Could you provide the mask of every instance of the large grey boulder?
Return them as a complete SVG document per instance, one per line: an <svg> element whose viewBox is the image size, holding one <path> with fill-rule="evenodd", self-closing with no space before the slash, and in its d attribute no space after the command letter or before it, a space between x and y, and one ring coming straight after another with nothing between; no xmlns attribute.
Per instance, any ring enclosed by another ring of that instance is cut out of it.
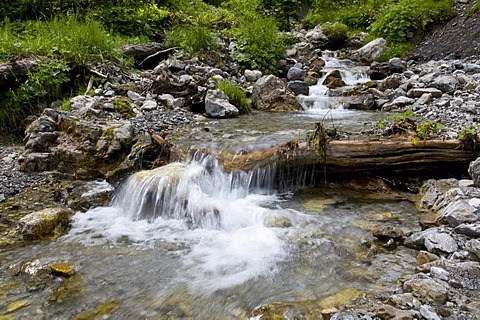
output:
<svg viewBox="0 0 480 320"><path fill-rule="evenodd" d="M205 99L205 104L206 116L214 118L225 118L234 117L239 115L239 110L235 106L230 103L227 95L221 90L217 89L213 90L208 90Z"/></svg>
<svg viewBox="0 0 480 320"><path fill-rule="evenodd" d="M377 61L380 56L386 48L386 40L382 38L378 38L368 43L364 46L357 50L352 53L351 58L365 63L370 63L374 61Z"/></svg>
<svg viewBox="0 0 480 320"><path fill-rule="evenodd" d="M455 77L446 75L445 75L438 77L433 80L432 86L436 88L444 93L452 94L456 89L458 85L458 81Z"/></svg>
<svg viewBox="0 0 480 320"><path fill-rule="evenodd" d="M288 111L299 110L302 108L298 101L296 100L295 93L289 89L285 83L279 78L273 75L268 75L260 78L253 86L252 99L253 106L259 110L270 111Z"/></svg>
<svg viewBox="0 0 480 320"><path fill-rule="evenodd" d="M468 172L472 179L475 186L480 187L480 158L475 159L477 160L471 162L469 166Z"/></svg>

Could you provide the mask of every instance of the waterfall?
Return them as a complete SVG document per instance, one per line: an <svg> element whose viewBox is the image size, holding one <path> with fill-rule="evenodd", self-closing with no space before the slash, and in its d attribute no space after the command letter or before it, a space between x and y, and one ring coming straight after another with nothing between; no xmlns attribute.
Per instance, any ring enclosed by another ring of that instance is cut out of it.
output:
<svg viewBox="0 0 480 320"><path fill-rule="evenodd" d="M274 195L275 166L263 168L258 168L249 172L238 171L226 172L215 158L197 152L189 163L174 162L162 167L151 170L141 171L131 176L114 199L113 206L122 208L132 220L140 220L144 219L151 222L158 218L184 220L190 228L196 228L234 230L255 222L256 217L249 216L248 212L244 213L241 218L231 219L232 204L251 195Z"/></svg>
<svg viewBox="0 0 480 320"><path fill-rule="evenodd" d="M324 114L327 110L343 110L343 105L340 97L334 96L331 95L331 90L323 84L327 76L334 70L338 70L345 85L349 87L364 83L370 80L366 73L368 67L358 65L350 60L339 60L333 55L326 52L322 58L325 62L325 65L322 71L323 75L318 81L316 85L310 87L308 96L300 95L298 99L300 103L307 112Z"/></svg>

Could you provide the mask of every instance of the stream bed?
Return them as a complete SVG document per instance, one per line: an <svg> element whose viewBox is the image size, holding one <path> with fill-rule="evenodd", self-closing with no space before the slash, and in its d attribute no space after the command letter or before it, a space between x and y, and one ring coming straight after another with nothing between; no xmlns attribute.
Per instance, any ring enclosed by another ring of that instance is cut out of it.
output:
<svg viewBox="0 0 480 320"><path fill-rule="evenodd" d="M414 207L408 195L390 190L361 188L353 189L337 184L327 184L321 187L298 185L279 190L275 166L256 169L250 172L226 172L212 156L196 154L189 161L175 162L158 169L135 173L116 190L114 199L110 205L75 214L69 232L56 240L41 241L0 249L0 319L26 319L260 319L253 311L261 305L286 305L288 310L282 314L290 320L300 316L315 320L324 309L341 308L354 299L358 305L371 298L381 300L398 290L397 280L405 273L412 273L416 265L415 252L403 247L392 248L376 240L370 231L377 226L395 226L406 234L420 230ZM264 149L285 143L296 137L301 138L319 121L352 132L352 137L386 114L344 110L335 98L326 97L323 86L315 86L308 97L299 98L305 111L287 114L257 113L235 119L207 120L192 131L181 128L168 139L186 149L193 147L241 153ZM50 264L60 262L73 263L76 273L70 277L51 277ZM361 69L355 74L344 74L347 85L366 81ZM344 68L335 59L327 60L327 67Z"/></svg>

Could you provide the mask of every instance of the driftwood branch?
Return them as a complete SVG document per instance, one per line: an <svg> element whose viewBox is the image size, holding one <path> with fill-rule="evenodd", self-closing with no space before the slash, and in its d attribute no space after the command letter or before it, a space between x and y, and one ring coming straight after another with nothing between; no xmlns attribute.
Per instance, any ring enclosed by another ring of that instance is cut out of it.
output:
<svg viewBox="0 0 480 320"><path fill-rule="evenodd" d="M173 47L167 49L158 51L155 53L148 56L140 62L140 65L143 66L149 62L149 61L158 57L162 55L165 55L175 50L180 49L177 47Z"/></svg>

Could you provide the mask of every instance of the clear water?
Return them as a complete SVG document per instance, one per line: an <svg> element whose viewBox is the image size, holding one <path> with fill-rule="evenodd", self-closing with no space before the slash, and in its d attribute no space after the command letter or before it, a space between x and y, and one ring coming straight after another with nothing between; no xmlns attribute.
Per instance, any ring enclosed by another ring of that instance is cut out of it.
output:
<svg viewBox="0 0 480 320"><path fill-rule="evenodd" d="M137 319L248 319L253 309L262 304L280 302L289 303L299 310L320 307L323 299L342 290L357 290L380 298L396 289L396 280L405 272L413 270L416 263L411 251L399 248L394 254L372 249L373 237L368 229L373 225L393 225L407 232L419 229L413 205L401 196L392 198L382 194L358 193L335 187L297 189L293 192L279 193L275 187L275 167L262 168L249 172L227 172L212 158L197 154L191 160L132 175L118 190L111 205L75 214L69 234L54 241L46 241L0 250L0 315L12 302L26 300L28 305L12 313L18 319L69 319L88 315L92 318ZM365 122L375 121L375 113L316 107L299 113L275 114L258 113L236 119L206 122L194 131L180 131L169 138L185 148L193 146L235 152L252 151L284 143L295 137L302 139L314 122L323 121L331 125L348 127L349 131L361 129ZM19 271L21 264L30 259L39 259L45 263L70 262L75 264L77 273L69 279L57 278L32 291L26 289L30 278ZM330 59L326 64L338 68L346 65L335 66L336 60ZM112 308L102 311L109 302Z"/></svg>

